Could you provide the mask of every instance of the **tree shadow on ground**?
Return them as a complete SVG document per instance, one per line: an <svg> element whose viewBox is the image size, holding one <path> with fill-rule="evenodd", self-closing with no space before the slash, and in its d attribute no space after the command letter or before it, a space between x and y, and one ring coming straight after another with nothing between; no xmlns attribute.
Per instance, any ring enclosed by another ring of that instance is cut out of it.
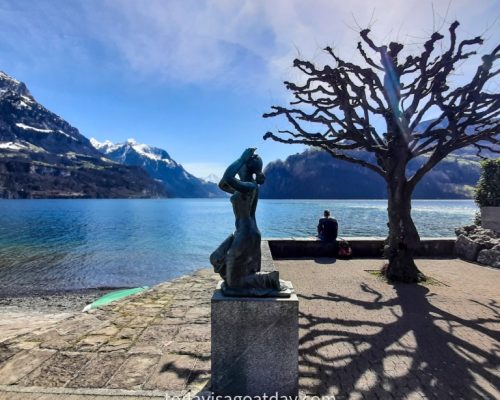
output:
<svg viewBox="0 0 500 400"><path fill-rule="evenodd" d="M313 315L300 312L300 328L306 332L300 337L300 351L301 387L304 392L319 395L336 394L336 400L346 398L383 399L427 398L434 399L497 399L500 380L498 373L500 333L490 327L499 322L500 308L496 301L490 300L487 305L471 299L476 305L489 309L487 318L465 319L444 310L429 301L433 295L425 286L400 284L394 285L397 296L384 301L384 295L366 284L361 284L364 297L371 296L371 301L365 301L329 292L326 296L315 295L299 297L308 301L327 301L326 307L347 306L347 318L319 318ZM382 311L386 318L380 318Z"/></svg>
<svg viewBox="0 0 500 400"><path fill-rule="evenodd" d="M171 353L184 358L184 361L179 363L175 359L172 361L164 363L160 365L159 374L173 374L182 382L182 386L178 384L168 388L168 390L180 390L185 394L189 393L193 397L203 394L210 389L210 354L200 353L201 352L182 351L177 353ZM194 383L195 387L192 386Z"/></svg>

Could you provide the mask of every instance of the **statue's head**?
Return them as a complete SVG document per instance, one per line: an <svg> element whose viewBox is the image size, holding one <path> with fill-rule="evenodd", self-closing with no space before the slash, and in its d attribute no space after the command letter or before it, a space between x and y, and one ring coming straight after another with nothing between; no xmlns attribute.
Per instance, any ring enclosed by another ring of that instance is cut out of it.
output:
<svg viewBox="0 0 500 400"><path fill-rule="evenodd" d="M259 155L255 154L254 154L246 164L247 168L250 173L255 174L262 173L263 166L263 162Z"/></svg>
<svg viewBox="0 0 500 400"><path fill-rule="evenodd" d="M259 184L263 184L265 180L265 176L262 171L263 169L263 162L259 155L254 154L245 164L240 172L249 177L255 177L255 181Z"/></svg>

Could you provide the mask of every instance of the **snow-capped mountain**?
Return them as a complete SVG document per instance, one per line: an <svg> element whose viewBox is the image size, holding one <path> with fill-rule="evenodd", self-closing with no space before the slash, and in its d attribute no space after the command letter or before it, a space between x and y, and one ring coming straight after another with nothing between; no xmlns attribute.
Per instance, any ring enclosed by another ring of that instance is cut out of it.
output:
<svg viewBox="0 0 500 400"><path fill-rule="evenodd" d="M22 96L26 97L28 102L33 101L34 99L28 90L25 84L11 77L2 71L0 71L0 80L1 84L0 91L0 96L8 91L10 91Z"/></svg>
<svg viewBox="0 0 500 400"><path fill-rule="evenodd" d="M210 182L206 182L194 176L185 170L181 165L171 158L167 151L162 149L144 144L137 143L134 139L130 139L122 143L115 144L107 140L102 143L93 138L90 141L94 147L107 157L121 164L141 167L153 178L162 182L166 189L169 197L224 197L225 195L216 185Z"/></svg>
<svg viewBox="0 0 500 400"><path fill-rule="evenodd" d="M27 88L25 84L11 77L4 72L0 72L0 197L15 198L72 197L149 197L165 196L164 188L148 176L145 172L138 168L132 168L117 164L106 158L92 146L89 140L74 127L36 101Z"/></svg>
<svg viewBox="0 0 500 400"><path fill-rule="evenodd" d="M204 178L201 178L206 182L210 182L216 184L218 184L220 182L220 178L216 175L214 174L210 174Z"/></svg>
<svg viewBox="0 0 500 400"><path fill-rule="evenodd" d="M131 151L136 153L145 158L150 160L163 162L173 167L179 166L169 155L165 150L143 144L137 143L135 139L132 138L123 143L115 144L108 140L107 140L102 143L98 142L95 138L91 138L90 141L94 148L106 155L112 154L116 162L125 163L127 156Z"/></svg>
<svg viewBox="0 0 500 400"><path fill-rule="evenodd" d="M99 157L99 155L91 145L88 139L80 134L78 130L61 118L48 110L36 101L24 84L0 71L0 141L7 147L12 148L13 144L8 146L4 143L13 142L17 144L17 150L28 148L27 149L38 152L61 153L71 151L90 156Z"/></svg>

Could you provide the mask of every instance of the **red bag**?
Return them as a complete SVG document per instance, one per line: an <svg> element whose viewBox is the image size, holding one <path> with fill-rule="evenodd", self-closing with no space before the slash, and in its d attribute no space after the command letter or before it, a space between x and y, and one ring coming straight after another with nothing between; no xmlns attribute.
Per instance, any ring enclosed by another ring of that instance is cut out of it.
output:
<svg viewBox="0 0 500 400"><path fill-rule="evenodd" d="M339 242L338 255L339 258L348 258L352 257L352 249L350 245L347 241L343 240L340 240Z"/></svg>

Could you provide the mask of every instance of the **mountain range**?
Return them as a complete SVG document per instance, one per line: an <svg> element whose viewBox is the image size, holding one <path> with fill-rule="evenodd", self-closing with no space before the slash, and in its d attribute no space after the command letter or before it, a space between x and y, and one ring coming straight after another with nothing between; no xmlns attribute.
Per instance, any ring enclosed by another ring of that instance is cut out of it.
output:
<svg viewBox="0 0 500 400"><path fill-rule="evenodd" d="M386 187L384 179L374 172L361 166L333 158L327 152L318 150L305 150L307 151L290 156L283 161L279 160L269 163L264 170L266 177L266 184L262 186L260 194L262 198L301 199L382 199L387 197ZM469 155L452 154L442 161L423 178L416 186L413 197L423 199L458 199L471 198L473 193L473 186L478 182L480 171L480 165L477 157ZM409 163L408 173L413 174L425 159L420 157ZM355 157L368 160L373 156L368 153L358 152Z"/></svg>
<svg viewBox="0 0 500 400"><path fill-rule="evenodd" d="M117 145L107 141L103 143L88 139L66 121L37 102L23 83L0 71L0 198L139 198L162 197L220 197L225 195L215 184L195 177L169 156L165 150L138 143L132 140Z"/></svg>
<svg viewBox="0 0 500 400"><path fill-rule="evenodd" d="M173 160L165 150L143 144L137 143L133 138L123 143L115 144L109 141L101 143L92 138L91 140L92 145L104 155L114 161L121 164L141 167L153 178L162 183L165 187L169 197L225 197L225 193L220 190L216 184L202 180L194 176L185 170L182 165Z"/></svg>
<svg viewBox="0 0 500 400"><path fill-rule="evenodd" d="M201 180L189 173L164 150L130 140L117 144L107 141L101 143L94 139L89 140L74 127L36 101L25 84L0 71L0 198L139 198L162 197L222 197L226 195L217 187L218 178L213 175ZM270 163L265 167L266 181L261 190L261 198L386 198L386 189L384 180L372 171L357 165L334 159L325 152L316 150L307 150L302 153L290 156L284 161L278 160ZM417 186L414 194L414 198L471 198L472 188L477 182L480 169L478 158L471 149L463 149L440 162ZM425 159L420 158L410 162L408 174L414 172ZM357 157L369 159L371 154L360 152ZM425 129L426 120L420 128Z"/></svg>
<svg viewBox="0 0 500 400"><path fill-rule="evenodd" d="M0 71L0 197L5 198L124 198L165 197L167 193L163 185L153 179L141 168L121 165L105 157L93 147L89 140L67 122L38 103L24 84Z"/></svg>

